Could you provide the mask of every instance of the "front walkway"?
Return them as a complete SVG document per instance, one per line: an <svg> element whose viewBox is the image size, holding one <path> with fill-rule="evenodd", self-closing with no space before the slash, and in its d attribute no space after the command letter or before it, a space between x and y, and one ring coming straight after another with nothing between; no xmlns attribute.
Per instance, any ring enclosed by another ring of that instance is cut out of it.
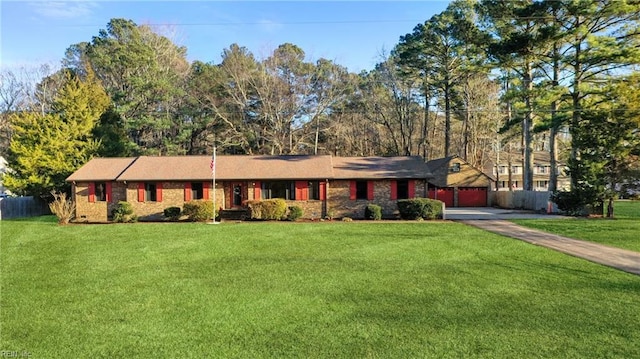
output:
<svg viewBox="0 0 640 359"><path fill-rule="evenodd" d="M505 220L461 220L460 222L486 230L495 233L559 251L567 254L635 274L640 276L640 253L628 250L620 249L586 241L578 240L523 227Z"/></svg>

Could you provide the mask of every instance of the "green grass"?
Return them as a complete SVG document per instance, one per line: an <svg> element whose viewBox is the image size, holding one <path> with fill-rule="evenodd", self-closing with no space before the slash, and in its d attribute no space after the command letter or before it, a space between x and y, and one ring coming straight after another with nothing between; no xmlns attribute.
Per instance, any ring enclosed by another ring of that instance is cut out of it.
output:
<svg viewBox="0 0 640 359"><path fill-rule="evenodd" d="M32 358L106 358L223 357L252 358L269 357L492 358L640 358L640 277L456 223L253 223L209 225L199 224L133 224L57 226L51 218L1 222L0 350L32 353Z"/></svg>
<svg viewBox="0 0 640 359"><path fill-rule="evenodd" d="M524 226L549 232L573 238L590 241L606 245L640 252L640 201L616 201L614 208L614 213L615 217L613 219L601 218L574 218L558 220L554 219L518 220L514 220L513 222Z"/></svg>

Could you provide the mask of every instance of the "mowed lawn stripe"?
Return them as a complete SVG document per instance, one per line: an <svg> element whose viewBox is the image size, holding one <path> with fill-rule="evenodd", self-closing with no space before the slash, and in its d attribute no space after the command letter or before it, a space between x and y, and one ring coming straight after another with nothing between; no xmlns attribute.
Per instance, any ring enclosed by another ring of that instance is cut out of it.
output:
<svg viewBox="0 0 640 359"><path fill-rule="evenodd" d="M252 223L211 225L195 224L76 225L61 227L46 219L2 222L1 265L1 349L31 352L34 357L229 357L505 357L631 357L640 355L640 278L542 248L454 223L432 222L373 224L364 222L342 223Z"/></svg>

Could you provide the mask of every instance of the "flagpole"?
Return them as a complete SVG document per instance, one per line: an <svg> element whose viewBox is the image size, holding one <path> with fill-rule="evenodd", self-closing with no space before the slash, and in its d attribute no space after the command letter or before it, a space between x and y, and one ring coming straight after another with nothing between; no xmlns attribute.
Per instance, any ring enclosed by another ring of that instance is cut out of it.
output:
<svg viewBox="0 0 640 359"><path fill-rule="evenodd" d="M213 193L212 200L213 218L212 219L214 224L217 224L216 219L216 213L215 209L216 205L216 148L214 145L213 149L212 170L212 189Z"/></svg>

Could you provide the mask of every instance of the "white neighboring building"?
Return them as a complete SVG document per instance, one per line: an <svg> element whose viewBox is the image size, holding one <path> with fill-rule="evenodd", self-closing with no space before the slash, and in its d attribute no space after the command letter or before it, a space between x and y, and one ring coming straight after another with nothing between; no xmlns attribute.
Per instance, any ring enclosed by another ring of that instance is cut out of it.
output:
<svg viewBox="0 0 640 359"><path fill-rule="evenodd" d="M7 192L2 182L2 180L1 175L5 173L6 171L6 167L7 163L5 159L1 156L0 157L0 196L7 194Z"/></svg>

